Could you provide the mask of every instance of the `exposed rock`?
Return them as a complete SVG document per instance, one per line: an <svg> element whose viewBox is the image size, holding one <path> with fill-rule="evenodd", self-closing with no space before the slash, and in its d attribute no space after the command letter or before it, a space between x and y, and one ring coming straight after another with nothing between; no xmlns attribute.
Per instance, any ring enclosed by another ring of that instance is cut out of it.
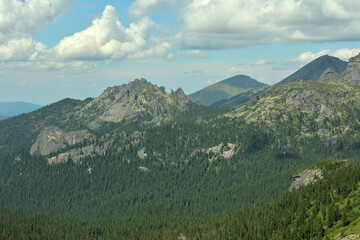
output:
<svg viewBox="0 0 360 240"><path fill-rule="evenodd" d="M316 181L316 177L320 179L321 179L323 178L321 169L308 169L304 171L293 176L294 181L292 182L290 186L289 191L293 191L291 190L301 188L299 187L303 185L305 186Z"/></svg>
<svg viewBox="0 0 360 240"><path fill-rule="evenodd" d="M228 143L229 150L225 151L223 151L223 154L222 154L225 159L228 159L232 157L235 153L235 149L236 145L231 143Z"/></svg>
<svg viewBox="0 0 360 240"><path fill-rule="evenodd" d="M141 148L143 149L139 150L137 154L140 159L144 159L148 156L147 155L145 152L145 148Z"/></svg>
<svg viewBox="0 0 360 240"><path fill-rule="evenodd" d="M141 166L140 166L137 168L141 171L145 172L149 172L150 171L147 167Z"/></svg>
<svg viewBox="0 0 360 240"><path fill-rule="evenodd" d="M86 157L93 157L97 154L100 155L104 155L106 154L106 150L111 146L112 141L108 141L103 144L103 145L99 146L93 145L89 145L81 148L73 149L72 149L67 152L59 154L56 156L48 158L48 163L49 165L61 163L66 162L71 158L73 162L77 162L82 159Z"/></svg>
<svg viewBox="0 0 360 240"><path fill-rule="evenodd" d="M40 133L35 142L32 146L30 150L30 155L41 156L45 156L64 148L68 146L74 145L82 142L87 139L92 135L86 130L82 130L69 132L65 132L57 127L47 127Z"/></svg>
<svg viewBox="0 0 360 240"><path fill-rule="evenodd" d="M56 156L49 158L48 159L48 164L51 165L61 163L67 162L69 158L70 154L66 152L67 153L62 153Z"/></svg>
<svg viewBox="0 0 360 240"><path fill-rule="evenodd" d="M351 234L347 236L342 236L342 234L337 235L334 239L337 240L356 240L360 239L360 234Z"/></svg>
<svg viewBox="0 0 360 240"><path fill-rule="evenodd" d="M169 94L165 92L165 88L154 85L144 79L137 79L132 82L120 86L116 86L106 89L103 94L96 98L79 111L79 115L88 119L95 119L88 125L95 129L98 125L96 121L98 120L110 122L118 122L138 116L151 116L152 120L144 122L156 125L160 125L162 120L173 117L174 111L185 111L188 103L192 101L191 98L185 95L181 88Z"/></svg>
<svg viewBox="0 0 360 240"><path fill-rule="evenodd" d="M205 153L208 154L211 152L215 154L219 154L223 146L223 143L220 143L219 145L209 148L205 150Z"/></svg>
<svg viewBox="0 0 360 240"><path fill-rule="evenodd" d="M223 143L220 143L219 145L206 149L201 150L207 154L211 153L215 154L214 155L212 159L209 160L212 161L216 159L220 156L226 159L228 159L232 157L235 153L236 144L228 143L226 147L225 145L225 148ZM191 155L191 156L197 153L198 152L193 152ZM225 150L226 149L228 150Z"/></svg>
<svg viewBox="0 0 360 240"><path fill-rule="evenodd" d="M319 79L320 82L332 82L337 81L341 78L340 74L333 69L331 68L329 68L325 70L322 74Z"/></svg>
<svg viewBox="0 0 360 240"><path fill-rule="evenodd" d="M356 83L360 83L360 54L350 59L349 58L349 62L345 70L342 72L341 77L346 80L350 82Z"/></svg>

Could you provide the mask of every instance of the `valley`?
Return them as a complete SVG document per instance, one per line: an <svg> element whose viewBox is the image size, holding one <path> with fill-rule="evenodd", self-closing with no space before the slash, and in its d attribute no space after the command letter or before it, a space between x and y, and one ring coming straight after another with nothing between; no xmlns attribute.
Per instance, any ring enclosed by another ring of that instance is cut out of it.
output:
<svg viewBox="0 0 360 240"><path fill-rule="evenodd" d="M65 99L31 112L0 121L0 174L1 237L5 239L26 237L60 239L301 239L333 239L358 234L359 208L360 101L359 54L347 63L329 56L320 57L275 85L264 85L246 76L225 80L190 97L180 88L169 93L144 79L136 79L126 84L107 88L99 97L82 100ZM314 176L310 184L288 191L294 176L308 169L316 169L321 176ZM233 96L218 94L225 89L228 94L231 89ZM207 98L217 101L203 103Z"/></svg>

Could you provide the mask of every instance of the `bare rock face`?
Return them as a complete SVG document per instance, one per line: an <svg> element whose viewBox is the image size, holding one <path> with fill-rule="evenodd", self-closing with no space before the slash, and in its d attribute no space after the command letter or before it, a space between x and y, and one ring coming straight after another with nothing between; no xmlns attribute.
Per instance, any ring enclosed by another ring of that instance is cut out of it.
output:
<svg viewBox="0 0 360 240"><path fill-rule="evenodd" d="M331 82L338 81L341 77L341 75L333 69L331 68L329 68L325 70L322 74L319 79L320 82Z"/></svg>
<svg viewBox="0 0 360 240"><path fill-rule="evenodd" d="M67 152L61 153L55 156L51 157L47 159L49 165L57 164L66 162L71 158L72 161L76 163L82 159L86 157L93 157L97 154L101 155L105 155L106 151L112 143L110 141L100 146L92 145L93 144L80 148L78 148L72 149Z"/></svg>
<svg viewBox="0 0 360 240"><path fill-rule="evenodd" d="M185 111L188 103L192 101L190 97L186 96L180 88L174 92L172 91L170 94L166 93L164 88L152 84L144 79L137 79L129 83L120 86L116 86L106 89L103 94L98 97L86 105L83 109L79 111L80 116L87 118L109 122L117 122L135 117L142 114L151 116L152 120L149 122L159 126L163 119L170 118L173 110L180 111Z"/></svg>
<svg viewBox="0 0 360 240"><path fill-rule="evenodd" d="M293 176L294 181L292 182L290 186L289 191L291 191L294 189L298 189L303 185L305 186L316 181L316 177L319 179L323 179L322 172L320 169L308 169L306 170Z"/></svg>
<svg viewBox="0 0 360 240"><path fill-rule="evenodd" d="M145 152L145 148L141 148L143 149L139 150L137 154L140 159L144 159L148 156L147 155Z"/></svg>
<svg viewBox="0 0 360 240"><path fill-rule="evenodd" d="M228 159L232 157L236 152L235 150L236 146L236 144L230 143L224 146L223 142L218 145L207 149L203 149L202 151L207 154L213 153L215 155L208 161L213 161L217 159L219 157L223 157L224 159Z"/></svg>
<svg viewBox="0 0 360 240"><path fill-rule="evenodd" d="M360 54L350 59L349 58L349 62L346 69L345 69L341 75L342 78L350 82L356 83L360 83Z"/></svg>
<svg viewBox="0 0 360 240"><path fill-rule="evenodd" d="M30 150L30 155L41 156L45 156L64 148L68 146L74 145L82 142L87 139L92 135L86 130L82 130L69 132L65 132L57 127L48 127L41 131L35 142L32 146Z"/></svg>

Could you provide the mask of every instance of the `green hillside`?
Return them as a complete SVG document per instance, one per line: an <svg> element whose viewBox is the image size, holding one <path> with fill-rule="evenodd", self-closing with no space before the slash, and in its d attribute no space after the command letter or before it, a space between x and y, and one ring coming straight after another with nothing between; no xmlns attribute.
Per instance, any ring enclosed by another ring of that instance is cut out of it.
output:
<svg viewBox="0 0 360 240"><path fill-rule="evenodd" d="M255 80L247 76L243 75L238 75L233 77L223 80L198 91L190 95L192 98L200 103L208 106L212 104L221 100L228 99L234 96L247 91L250 89L255 89L260 88L266 85Z"/></svg>

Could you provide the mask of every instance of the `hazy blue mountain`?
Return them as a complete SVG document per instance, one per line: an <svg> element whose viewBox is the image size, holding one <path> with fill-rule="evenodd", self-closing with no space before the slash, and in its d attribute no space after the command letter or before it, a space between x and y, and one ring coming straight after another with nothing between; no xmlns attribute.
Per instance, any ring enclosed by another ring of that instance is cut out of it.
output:
<svg viewBox="0 0 360 240"><path fill-rule="evenodd" d="M208 106L214 103L219 101L228 99L234 96L245 92L251 89L257 89L267 85L260 82L248 76L244 75L237 75L232 77L216 83L198 91L191 94L192 99L196 100L200 103Z"/></svg>
<svg viewBox="0 0 360 240"><path fill-rule="evenodd" d="M25 102L0 102L0 115L2 115L6 117L10 117L18 115L24 113L28 113L38 109L43 106L39 105L36 105L31 103Z"/></svg>
<svg viewBox="0 0 360 240"><path fill-rule="evenodd" d="M3 120L7 118L6 116L0 115L0 120Z"/></svg>

